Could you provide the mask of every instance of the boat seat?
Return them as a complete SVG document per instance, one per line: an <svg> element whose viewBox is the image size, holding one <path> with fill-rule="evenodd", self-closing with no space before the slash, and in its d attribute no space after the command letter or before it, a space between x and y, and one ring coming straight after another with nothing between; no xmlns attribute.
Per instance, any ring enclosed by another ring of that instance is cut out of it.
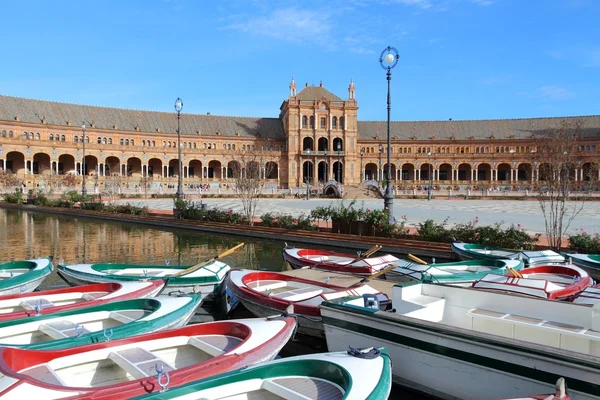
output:
<svg viewBox="0 0 600 400"><path fill-rule="evenodd" d="M35 310L35 306L39 306L40 310L53 307L55 306L55 304L43 298L38 298L40 299L34 299L24 300L20 302L19 306L26 310Z"/></svg>
<svg viewBox="0 0 600 400"><path fill-rule="evenodd" d="M136 379L140 379L157 375L156 366L158 364L162 364L165 372L169 372L175 369L163 360L147 350L137 347L114 352L110 352L108 358L114 362L120 367Z"/></svg>
<svg viewBox="0 0 600 400"><path fill-rule="evenodd" d="M90 332L83 325L79 325L79 330L77 324L70 321L55 321L41 324L40 323L39 330L54 339L63 339L69 337L75 337L81 334L85 334Z"/></svg>
<svg viewBox="0 0 600 400"><path fill-rule="evenodd" d="M21 371L19 373L29 376L39 381L49 384L61 386L68 386L56 373L48 364L42 364L36 366L33 368Z"/></svg>
<svg viewBox="0 0 600 400"><path fill-rule="evenodd" d="M262 388L276 395L289 400L309 400L313 399L326 400L339 400L343 398L344 393L340 388L326 381L314 378L302 377L296 377L292 378L283 378L264 380Z"/></svg>
<svg viewBox="0 0 600 400"><path fill-rule="evenodd" d="M237 337L216 335L209 336L205 336L191 337L187 343L215 357L219 356L238 346L243 341Z"/></svg>
<svg viewBox="0 0 600 400"><path fill-rule="evenodd" d="M260 292L286 287L289 283L285 281L273 280L263 280L261 281L255 281L248 283L248 287L256 291Z"/></svg>
<svg viewBox="0 0 600 400"><path fill-rule="evenodd" d="M11 271L4 271L0 272L0 279L6 279L23 274L24 273L28 271L26 270L13 270ZM12 277L11 275L12 272Z"/></svg>
<svg viewBox="0 0 600 400"><path fill-rule="evenodd" d="M125 324L135 321L136 320L132 318L121 313L112 311L110 314L110 318Z"/></svg>
<svg viewBox="0 0 600 400"><path fill-rule="evenodd" d="M86 300L94 300L107 295L110 292L87 292L82 294L82 298Z"/></svg>
<svg viewBox="0 0 600 400"><path fill-rule="evenodd" d="M313 287L306 287L304 288L298 288L288 291L280 293L273 294L270 296L290 301L299 301L320 295L324 291L321 289L317 289Z"/></svg>

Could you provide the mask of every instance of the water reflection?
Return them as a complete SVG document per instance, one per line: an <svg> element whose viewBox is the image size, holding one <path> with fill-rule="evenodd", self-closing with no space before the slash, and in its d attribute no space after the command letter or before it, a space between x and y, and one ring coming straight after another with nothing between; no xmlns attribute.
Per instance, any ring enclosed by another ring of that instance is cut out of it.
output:
<svg viewBox="0 0 600 400"><path fill-rule="evenodd" d="M0 209L0 262L15 260L53 256L55 260L63 259L67 263L90 263L107 262L164 264L167 259L170 265L191 264L205 260L238 244L241 240L247 244L223 260L233 267L256 269L281 270L286 269L280 253L284 243L280 241L255 240L224 235L218 235L179 230L159 229L138 225L76 217L59 216L37 213ZM46 280L41 288L57 286L63 284L59 277L54 274Z"/></svg>

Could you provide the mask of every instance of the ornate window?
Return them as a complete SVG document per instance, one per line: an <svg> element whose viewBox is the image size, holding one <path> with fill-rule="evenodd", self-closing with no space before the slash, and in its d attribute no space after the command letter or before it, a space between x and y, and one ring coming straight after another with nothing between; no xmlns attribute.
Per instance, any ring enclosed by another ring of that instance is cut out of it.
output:
<svg viewBox="0 0 600 400"><path fill-rule="evenodd" d="M337 129L337 117L334 116L332 119L332 129Z"/></svg>
<svg viewBox="0 0 600 400"><path fill-rule="evenodd" d="M54 134L51 133L49 136L49 140L52 141L54 140ZM2 131L2 136L3 138L6 134L6 131Z"/></svg>
<svg viewBox="0 0 600 400"><path fill-rule="evenodd" d="M112 138L108 138L108 144L112 144Z"/></svg>
<svg viewBox="0 0 600 400"><path fill-rule="evenodd" d="M74 140L75 143L78 143L79 141L79 137L78 136L74 136L73 140Z"/></svg>
<svg viewBox="0 0 600 400"><path fill-rule="evenodd" d="M62 135L61 136L61 141L64 142L65 142L66 138L64 134Z"/></svg>
<svg viewBox="0 0 600 400"><path fill-rule="evenodd" d="M320 120L320 128L322 129L326 129L326 117L321 117Z"/></svg>
<svg viewBox="0 0 600 400"><path fill-rule="evenodd" d="M40 135L38 131L35 135L35 139L38 140L40 140Z"/></svg>
<svg viewBox="0 0 600 400"><path fill-rule="evenodd" d="M6 137L7 133L6 130L2 130L1 135L2 137ZM51 138L50 140L52 140Z"/></svg>
<svg viewBox="0 0 600 400"><path fill-rule="evenodd" d="M307 124L307 116L302 116L301 128L306 128Z"/></svg>
<svg viewBox="0 0 600 400"><path fill-rule="evenodd" d="M124 144L124 140L122 137L120 140L120 145L123 146Z"/></svg>
<svg viewBox="0 0 600 400"><path fill-rule="evenodd" d="M13 138L13 131L9 131L8 136L9 138ZM63 136L63 142L64 140L64 134Z"/></svg>
<svg viewBox="0 0 600 400"><path fill-rule="evenodd" d="M314 116L310 116L310 120L309 118L310 123L310 127L311 129L315 127L315 120Z"/></svg>

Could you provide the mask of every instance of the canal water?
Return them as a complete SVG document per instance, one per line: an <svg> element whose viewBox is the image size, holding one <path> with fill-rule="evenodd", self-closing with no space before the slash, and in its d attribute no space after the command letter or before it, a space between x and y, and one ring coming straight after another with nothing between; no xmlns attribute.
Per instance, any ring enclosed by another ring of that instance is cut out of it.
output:
<svg viewBox="0 0 600 400"><path fill-rule="evenodd" d="M209 259L241 242L246 243L243 247L222 260L235 268L258 269L281 271L287 268L281 256L281 251L285 243L277 240L262 240L173 229L157 228L122 222L104 221L95 219L0 209L0 262L53 256L55 263L91 263L108 262L183 265L190 265ZM297 353L327 351L325 343L300 337L299 343L292 343L284 348L285 356ZM67 286L65 282L54 272L40 286L41 290ZM399 387L394 387L391 399L429 399L409 392ZM310 247L325 248L317 244Z"/></svg>

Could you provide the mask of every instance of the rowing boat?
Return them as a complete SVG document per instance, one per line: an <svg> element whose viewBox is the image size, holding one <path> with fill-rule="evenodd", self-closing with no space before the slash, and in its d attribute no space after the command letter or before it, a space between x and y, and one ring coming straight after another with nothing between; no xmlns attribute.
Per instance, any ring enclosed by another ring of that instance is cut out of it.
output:
<svg viewBox="0 0 600 400"><path fill-rule="evenodd" d="M278 317L267 319L247 319L222 321L191 325L185 327L59 350L28 350L12 348L0 348L0 396L4 399L51 399L70 397L102 399L129 398L160 390L160 385L169 379L169 386L180 386L202 378L206 378L273 359L294 333L296 325L294 317Z"/></svg>
<svg viewBox="0 0 600 400"><path fill-rule="evenodd" d="M587 272L580 268L572 265L548 265L527 268L516 274L497 275L489 274L477 281L473 282L472 287L475 288L489 290L498 290L508 292L549 299L571 299L578 295L593 284L593 281Z"/></svg>
<svg viewBox="0 0 600 400"><path fill-rule="evenodd" d="M568 253L561 253L569 262L574 264L585 269L589 273L592 278L596 280L600 280L600 254L590 254Z"/></svg>
<svg viewBox="0 0 600 400"><path fill-rule="evenodd" d="M401 261L394 256L388 254L378 257L373 257L363 258L349 254L317 249L294 248L286 245L282 252L283 258L287 262L294 268L316 268L341 273L349 273L359 275L371 275L378 272L382 269L391 264Z"/></svg>
<svg viewBox="0 0 600 400"><path fill-rule="evenodd" d="M0 264L0 296L14 294L33 292L53 270L52 257L45 258L8 262Z"/></svg>
<svg viewBox="0 0 600 400"><path fill-rule="evenodd" d="M259 317L263 317L284 312L289 306L293 304L294 313L298 318L299 332L318 337L323 337L323 327L318 306L324 301L342 298L349 296L366 296L373 299L384 308L390 303L389 298L384 294L366 284L361 284L349 288L297 277L276 272L247 270L232 270L229 275L227 285L233 296L237 298L250 312Z"/></svg>
<svg viewBox="0 0 600 400"><path fill-rule="evenodd" d="M93 306L111 301L118 301L130 299L154 297L165 284L161 281L102 283L44 291L9 295L0 297L0 321L10 320L28 317L32 315L53 313L73 309Z"/></svg>
<svg viewBox="0 0 600 400"><path fill-rule="evenodd" d="M176 292L185 294L192 293L199 293L204 297L213 293L218 293L224 290L223 281L230 268L227 264L214 260L199 268L191 270L193 266L148 265L108 263L90 264L57 265L57 273L68 283L74 286L91 283L139 281L150 280L163 280L167 282L166 293ZM175 275L189 269L190 271L178 276Z"/></svg>
<svg viewBox="0 0 600 400"><path fill-rule="evenodd" d="M526 266L542 265L546 264L561 263L565 262L565 258L561 255L551 250L541 250L531 251L513 250L487 246L479 244L456 242L452 242L450 247L462 260L481 259L522 259Z"/></svg>
<svg viewBox="0 0 600 400"><path fill-rule="evenodd" d="M195 295L176 297L161 297L150 299L140 299L111 302L95 306L47 314L35 315L21 319L0 322L0 346L5 346L32 349L58 349L117 339L143 333L158 331L183 326L189 321L200 302L200 296Z"/></svg>
<svg viewBox="0 0 600 400"><path fill-rule="evenodd" d="M424 265L420 264L407 262L403 265L396 268L388 274L389 279L394 280L396 275L404 276L425 282L431 282L455 284L471 283L482 278L488 274L506 274L512 269L518 271L523 269L523 262L517 259L511 260L507 259L501 260L490 260L473 260L457 262Z"/></svg>
<svg viewBox="0 0 600 400"><path fill-rule="evenodd" d="M279 359L248 368L197 381L188 385L170 388L164 391L134 398L137 400L146 399L257 399L273 400L278 399L351 400L387 400L391 391L391 364L386 349L370 349L367 354L374 358L364 358L360 355L356 356L343 352L316 354Z"/></svg>

